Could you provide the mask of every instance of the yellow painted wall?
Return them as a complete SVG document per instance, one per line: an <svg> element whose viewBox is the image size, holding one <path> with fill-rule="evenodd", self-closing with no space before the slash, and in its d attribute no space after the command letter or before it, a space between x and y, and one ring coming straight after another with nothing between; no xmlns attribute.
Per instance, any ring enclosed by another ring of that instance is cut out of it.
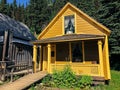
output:
<svg viewBox="0 0 120 90"><path fill-rule="evenodd" d="M58 64L54 65L56 64L51 64L51 72L49 73L53 73L54 70L59 70L57 71L63 70L66 65L70 65L72 70L73 70L73 73L74 71L76 75L87 75L96 76L100 76L100 74L99 70L100 66L96 64L92 65L94 64L84 64L74 63L70 63L72 64L68 63L69 64L64 63L65 64Z"/></svg>
<svg viewBox="0 0 120 90"><path fill-rule="evenodd" d="M109 53L108 48L108 37L106 35L105 40L103 47L103 59L104 71L105 79L111 79L110 72L110 67L109 60L109 56L107 55L109 55L108 51Z"/></svg>
<svg viewBox="0 0 120 90"><path fill-rule="evenodd" d="M71 8L67 8L64 12L64 13L61 14L63 15L59 15L52 24L53 25L48 26L50 27L48 28L47 29L44 33L44 35L43 33L41 39L46 38L54 37L57 36L64 35L64 16L71 15L75 15L75 33L78 34L91 34L104 35L104 34L101 30L101 28L97 27L96 24L95 24L86 18L78 12L74 10L74 9L70 7Z"/></svg>
<svg viewBox="0 0 120 90"><path fill-rule="evenodd" d="M57 45L53 44L51 46L51 63L55 63L56 59L56 46ZM53 54L55 55L52 55Z"/></svg>
<svg viewBox="0 0 120 90"><path fill-rule="evenodd" d="M78 13L76 15L76 30L77 28L76 33L81 34L91 34L104 35L104 34L95 24L91 22L83 16Z"/></svg>
<svg viewBox="0 0 120 90"><path fill-rule="evenodd" d="M47 31L47 33L45 33L43 37L41 39L45 38L54 37L62 34L62 17L59 17L57 21L53 24L54 25L50 27Z"/></svg>

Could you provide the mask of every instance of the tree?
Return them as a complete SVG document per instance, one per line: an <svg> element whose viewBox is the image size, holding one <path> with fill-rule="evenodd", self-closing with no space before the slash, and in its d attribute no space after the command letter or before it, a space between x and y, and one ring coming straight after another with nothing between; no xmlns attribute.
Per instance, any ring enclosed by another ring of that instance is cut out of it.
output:
<svg viewBox="0 0 120 90"><path fill-rule="evenodd" d="M1 13L7 14L7 0L1 0L0 7L0 12L3 12Z"/></svg>
<svg viewBox="0 0 120 90"><path fill-rule="evenodd" d="M105 25L107 27L111 30L110 39L109 37L109 42L110 58L111 68L113 69L120 70L120 60L119 62L120 58L120 1L118 0L103 0L99 1L101 2L100 8L97 13L98 15L97 14L98 18L97 16L98 21Z"/></svg>
<svg viewBox="0 0 120 90"><path fill-rule="evenodd" d="M98 12L98 18L97 18L99 22L103 23L103 24L111 30L111 33L109 41L110 49L110 54L120 54L120 29L119 31L120 27L120 18L119 20L120 12L120 1L118 0L101 0L101 6Z"/></svg>
<svg viewBox="0 0 120 90"><path fill-rule="evenodd" d="M40 33L44 25L45 27L47 23L49 20L49 15L50 17L49 12L49 10L47 2L47 0L30 0L30 3L28 7L28 14L27 12L29 19L30 17L29 21L26 21L31 23L27 24L31 26L30 27L33 32L38 34L39 33Z"/></svg>

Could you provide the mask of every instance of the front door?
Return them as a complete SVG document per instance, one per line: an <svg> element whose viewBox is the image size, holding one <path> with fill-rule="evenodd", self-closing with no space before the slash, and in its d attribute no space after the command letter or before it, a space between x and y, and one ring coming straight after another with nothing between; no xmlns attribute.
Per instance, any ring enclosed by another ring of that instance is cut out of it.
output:
<svg viewBox="0 0 120 90"><path fill-rule="evenodd" d="M53 44L51 46L51 63L55 63L56 59L56 46L57 45Z"/></svg>

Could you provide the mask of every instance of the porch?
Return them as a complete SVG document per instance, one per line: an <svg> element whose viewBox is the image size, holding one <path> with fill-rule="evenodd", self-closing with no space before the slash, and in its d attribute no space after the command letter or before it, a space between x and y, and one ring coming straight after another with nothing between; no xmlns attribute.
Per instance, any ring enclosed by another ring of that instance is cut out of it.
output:
<svg viewBox="0 0 120 90"><path fill-rule="evenodd" d="M77 40L74 37L74 36L69 37L69 35L64 36L59 36L59 38L57 41L55 38L51 39L49 38L48 42L47 39L40 40L35 43L34 44L33 50L34 50L33 62L35 63L34 66L34 72L36 72L36 67L40 68L38 69L44 71L48 71L49 73L53 73L54 70L62 70L66 65L70 65L73 71L74 72L78 75L84 75L97 76L104 77L103 60L103 49L104 39L105 37L103 36L89 35L89 37L87 36L84 37L80 35L79 36L77 34ZM37 62L37 56L41 56L40 57L38 61L38 65ZM37 55L37 51L41 52L40 53L40 55ZM64 40L60 39L64 37ZM39 47L39 50L36 49ZM80 36L82 37L80 38L78 38ZM54 39L56 40L53 40Z"/></svg>

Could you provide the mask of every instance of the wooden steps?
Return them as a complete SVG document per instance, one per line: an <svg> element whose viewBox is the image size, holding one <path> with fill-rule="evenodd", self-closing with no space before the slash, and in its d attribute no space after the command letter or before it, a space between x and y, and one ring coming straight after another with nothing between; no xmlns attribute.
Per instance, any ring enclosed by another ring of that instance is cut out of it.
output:
<svg viewBox="0 0 120 90"><path fill-rule="evenodd" d="M95 76L91 77L93 78L93 83L96 87L96 85L105 84L105 78L103 77Z"/></svg>
<svg viewBox="0 0 120 90"><path fill-rule="evenodd" d="M43 71L41 71L36 73L25 75L27 76L22 77L19 79L13 82L5 84L5 85L0 86L0 90L22 90L26 88L34 83L38 81L47 75L47 72Z"/></svg>

